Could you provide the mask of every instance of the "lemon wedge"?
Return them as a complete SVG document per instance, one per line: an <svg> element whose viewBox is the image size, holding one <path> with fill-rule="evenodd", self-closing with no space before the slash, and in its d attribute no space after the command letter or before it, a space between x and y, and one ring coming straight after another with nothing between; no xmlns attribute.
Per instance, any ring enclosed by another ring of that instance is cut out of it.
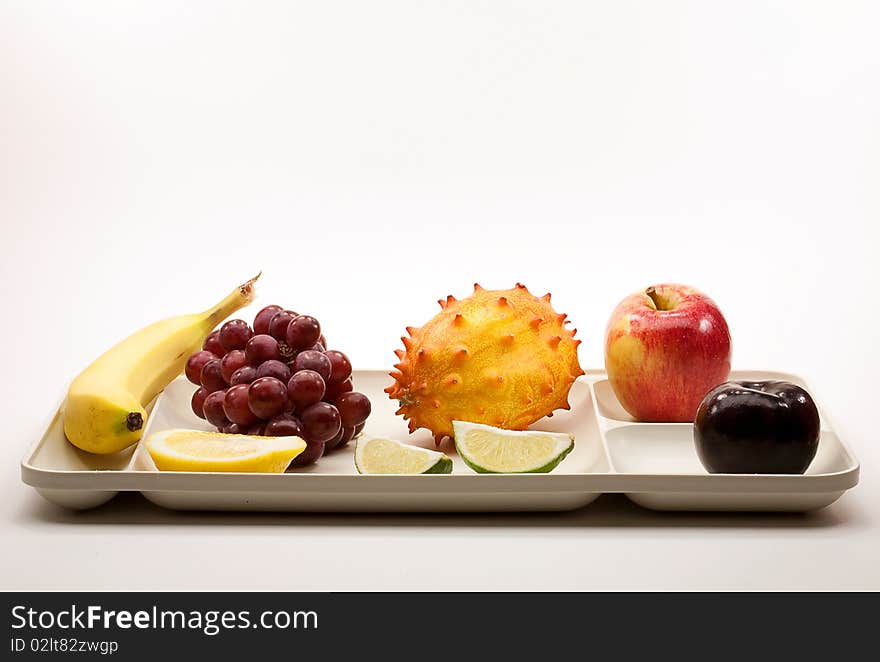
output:
<svg viewBox="0 0 880 662"><path fill-rule="evenodd" d="M146 447L158 469L165 471L279 473L284 471L293 459L307 447L305 441L296 436L272 437L228 434L180 429L168 429L151 434L145 441Z"/></svg>

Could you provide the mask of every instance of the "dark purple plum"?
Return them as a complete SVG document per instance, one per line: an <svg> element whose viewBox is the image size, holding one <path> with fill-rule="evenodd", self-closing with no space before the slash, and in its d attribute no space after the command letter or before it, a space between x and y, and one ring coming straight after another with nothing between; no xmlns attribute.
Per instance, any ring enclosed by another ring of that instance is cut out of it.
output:
<svg viewBox="0 0 880 662"><path fill-rule="evenodd" d="M694 439L698 455L706 470L712 473L783 474L803 474L809 466L816 454L820 435L820 421L817 408L809 393L797 385L782 381L741 381L721 384L708 393L699 406L694 423Z"/></svg>

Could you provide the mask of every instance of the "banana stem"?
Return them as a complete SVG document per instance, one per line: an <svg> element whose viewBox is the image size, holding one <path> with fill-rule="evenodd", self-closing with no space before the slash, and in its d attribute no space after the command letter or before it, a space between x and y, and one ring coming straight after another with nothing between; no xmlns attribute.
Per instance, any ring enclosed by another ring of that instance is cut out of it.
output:
<svg viewBox="0 0 880 662"><path fill-rule="evenodd" d="M254 285L263 272L261 272L238 287L215 306L210 309L206 312L212 328L225 319L234 312L247 305L253 301L255 297L255 289Z"/></svg>

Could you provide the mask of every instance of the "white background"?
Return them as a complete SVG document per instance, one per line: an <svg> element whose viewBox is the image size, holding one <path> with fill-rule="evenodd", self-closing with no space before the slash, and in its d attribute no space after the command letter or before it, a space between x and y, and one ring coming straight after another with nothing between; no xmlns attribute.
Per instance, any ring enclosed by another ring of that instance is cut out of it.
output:
<svg viewBox="0 0 880 662"><path fill-rule="evenodd" d="M0 221L2 225L3 355L0 514L4 551L0 588L262 588L301 589L880 588L877 467L878 220L880 216L880 9L873 2L476 2L41 2L0 3ZM333 345L348 352L357 367L388 367L404 326L426 322L441 295L466 295L474 281L500 289L521 280L572 317L583 340L581 362L600 368L603 327L614 304L632 290L668 280L694 284L718 301L733 331L735 367L803 372L817 388L839 431L862 461L862 484L831 508L809 516L656 515L611 496L578 513L504 516L413 516L205 515L172 513L130 495L92 513L70 514L46 503L20 482L18 463L71 378L111 343L157 318L202 308L261 268L261 304L276 302L319 317Z"/></svg>

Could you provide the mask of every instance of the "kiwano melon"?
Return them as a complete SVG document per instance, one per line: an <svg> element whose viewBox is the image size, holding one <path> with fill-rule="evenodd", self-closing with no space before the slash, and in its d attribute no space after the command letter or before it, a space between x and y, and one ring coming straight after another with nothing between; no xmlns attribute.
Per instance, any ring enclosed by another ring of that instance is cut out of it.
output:
<svg viewBox="0 0 880 662"><path fill-rule="evenodd" d="M473 294L460 301L451 296L439 301L442 311L420 328L407 327L408 335L402 338L404 349L395 350L399 360L391 374L395 382L384 390L401 405L396 413L408 420L410 433L421 427L430 430L437 442L453 434L452 421L459 420L485 424L512 430L521 430L557 409L569 409L568 395L573 382L584 373L579 364L577 348L581 341L574 338L576 331L565 328L566 315L555 312L550 303L550 293L536 298L521 283L508 290L487 290L475 284Z"/></svg>

